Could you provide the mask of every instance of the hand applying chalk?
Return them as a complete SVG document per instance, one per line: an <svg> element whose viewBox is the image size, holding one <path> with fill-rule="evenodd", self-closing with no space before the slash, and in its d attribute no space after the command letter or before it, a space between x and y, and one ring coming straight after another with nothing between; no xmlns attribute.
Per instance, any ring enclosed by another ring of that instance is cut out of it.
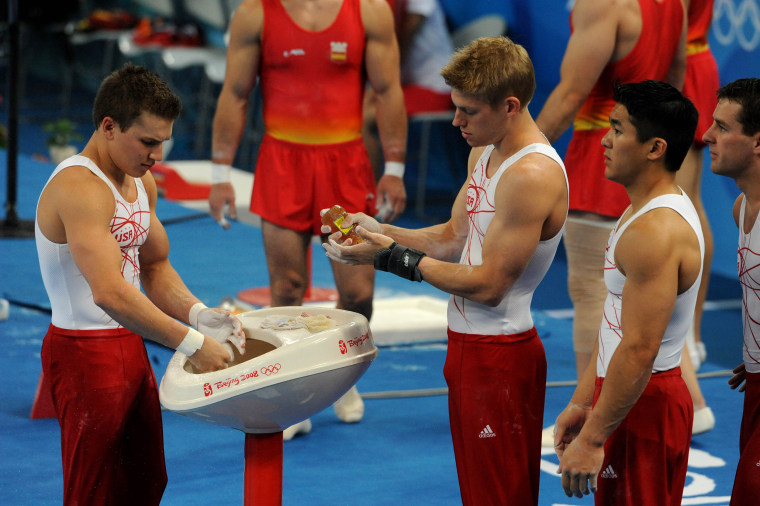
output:
<svg viewBox="0 0 760 506"><path fill-rule="evenodd" d="M220 226L226 230L230 229L230 224L228 220L222 215L223 216L215 221L220 225Z"/></svg>
<svg viewBox="0 0 760 506"><path fill-rule="evenodd" d="M225 217L224 212L226 206L230 218L234 220L237 219L237 213L235 205L235 192L234 188L230 182L230 177L231 165L212 163L211 180L212 185L209 196L209 200L210 214L220 226L226 230L230 228L230 223Z"/></svg>

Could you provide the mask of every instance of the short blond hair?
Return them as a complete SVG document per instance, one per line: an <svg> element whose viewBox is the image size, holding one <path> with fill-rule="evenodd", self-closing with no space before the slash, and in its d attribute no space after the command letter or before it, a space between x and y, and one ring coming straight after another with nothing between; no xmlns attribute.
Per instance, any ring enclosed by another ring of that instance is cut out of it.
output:
<svg viewBox="0 0 760 506"><path fill-rule="evenodd" d="M505 36L480 38L454 53L449 63L442 68L441 75L450 87L462 93L487 103L492 107L496 107L501 101L510 96L515 96L520 102L522 110L526 107L532 98L536 88L534 68L526 49Z"/></svg>

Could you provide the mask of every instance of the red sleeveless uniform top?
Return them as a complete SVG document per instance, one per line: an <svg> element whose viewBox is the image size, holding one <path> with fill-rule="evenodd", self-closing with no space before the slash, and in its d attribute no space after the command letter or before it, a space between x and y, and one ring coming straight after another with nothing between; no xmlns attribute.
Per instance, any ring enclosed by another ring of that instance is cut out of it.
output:
<svg viewBox="0 0 760 506"><path fill-rule="evenodd" d="M687 49L687 54L693 54L699 52L705 51L709 48L707 38L711 24L713 12L713 0L691 0L689 7L688 18Z"/></svg>
<svg viewBox="0 0 760 506"><path fill-rule="evenodd" d="M650 79L665 80L680 40L681 31L673 28L682 26L684 13L681 0L639 0L642 22L642 30L638 41L630 53L620 60L608 63L575 119L574 129L609 128L609 114L615 103L612 97L614 84L618 80L622 83L637 82Z"/></svg>
<svg viewBox="0 0 760 506"><path fill-rule="evenodd" d="M618 80L622 83L637 82L651 79L664 81L667 76L672 60L678 49L685 14L681 0L639 0L642 19L642 31L636 44L629 54L619 61L608 63L576 117L574 123L574 131L564 159L569 182L569 206L571 210L586 211L609 217L619 217L629 204L629 199L622 185L608 180L605 176L604 153L601 140L609 128L609 115L615 104L613 97L613 87Z"/></svg>
<svg viewBox="0 0 760 506"><path fill-rule="evenodd" d="M695 134L694 144L699 148L704 148L705 144L702 139L704 134L712 124L712 115L717 103L716 93L720 85L719 72L716 61L708 43L708 37L713 15L713 0L691 0L688 14L687 51L687 67L685 80L682 92L694 103L699 113L699 121Z"/></svg>
<svg viewBox="0 0 760 506"><path fill-rule="evenodd" d="M327 144L344 142L360 138L362 122L362 103L365 80L363 62L366 43L359 0L344 0L336 19L329 27L320 31L307 31L293 21L279 0L263 0L264 24L261 42L260 81L263 100L263 117L267 134L277 139L306 144Z"/></svg>

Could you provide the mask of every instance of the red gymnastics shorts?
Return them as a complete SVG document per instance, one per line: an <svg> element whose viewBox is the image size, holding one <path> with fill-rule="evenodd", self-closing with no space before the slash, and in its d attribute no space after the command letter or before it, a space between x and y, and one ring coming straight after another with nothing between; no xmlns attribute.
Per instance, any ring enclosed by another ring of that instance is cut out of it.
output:
<svg viewBox="0 0 760 506"><path fill-rule="evenodd" d="M310 232L315 235L321 235L321 210L339 204L350 213L363 212L373 216L376 212L376 188L372 169L362 139L337 144L319 145L300 144L279 140L266 134L260 148L254 176L254 186L250 210L265 220L279 226L300 232Z"/></svg>

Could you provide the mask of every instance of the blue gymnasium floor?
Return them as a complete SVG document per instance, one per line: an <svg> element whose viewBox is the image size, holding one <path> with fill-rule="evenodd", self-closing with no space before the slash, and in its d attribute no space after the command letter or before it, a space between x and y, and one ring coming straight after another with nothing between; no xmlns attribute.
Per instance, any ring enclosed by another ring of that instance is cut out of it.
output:
<svg viewBox="0 0 760 506"><path fill-rule="evenodd" d="M367 399L364 419L358 425L341 424L330 408L312 418L313 433L284 443L283 504L287 505L460 505L457 479L449 432L445 395L427 397ZM29 415L40 371L40 346L49 321L47 314L17 303L48 307L32 239L0 239L0 296L13 300L9 320L0 322L0 381L5 395L0 407L0 503L11 506L60 505L62 485L58 424L54 419L30 420ZM191 289L207 304L215 305L224 297L268 282L258 228L235 222L226 233L209 218L180 220L196 212L160 199L157 212L163 221L179 220L166 226L172 244L171 261ZM164 412L165 449L169 482L162 504L182 506L242 504L244 459L242 432L203 424L170 412ZM728 505L738 453L738 437L743 395L729 389L725 375L700 379L702 390L717 419L714 431L694 437L683 505ZM443 388L444 340L435 343L384 348L358 385L361 393ZM547 353L549 382L562 382L575 379L571 338L571 319L551 317L570 307L566 292L563 248L534 298L534 317ZM740 294L737 281L713 274L702 328L709 356L699 373L717 373L735 367L741 360ZM19 217L31 220L37 196L53 166L21 156L19 160ZM554 473L558 460L550 449L542 461L540 505L593 505L592 498L567 498L561 490L559 477ZM377 276L377 296L421 295L444 296L428 285L413 284L382 273ZM547 391L545 425L551 424L572 393L571 386L551 386ZM159 381L173 352L150 342L146 344ZM313 267L314 286L329 286L333 283L325 256L315 253ZM0 152L0 178L5 179L5 152ZM419 226L412 219L404 218L405 226ZM0 199L6 202L5 185L1 185Z"/></svg>

